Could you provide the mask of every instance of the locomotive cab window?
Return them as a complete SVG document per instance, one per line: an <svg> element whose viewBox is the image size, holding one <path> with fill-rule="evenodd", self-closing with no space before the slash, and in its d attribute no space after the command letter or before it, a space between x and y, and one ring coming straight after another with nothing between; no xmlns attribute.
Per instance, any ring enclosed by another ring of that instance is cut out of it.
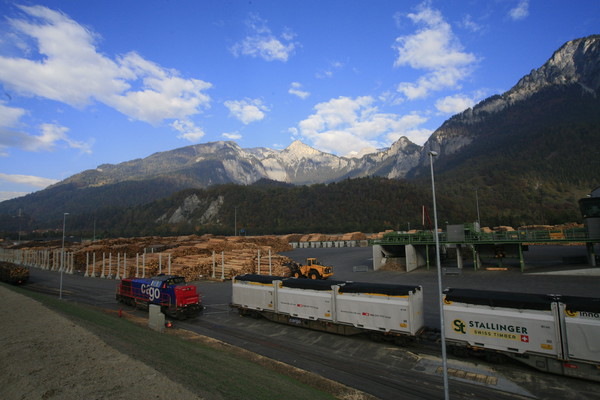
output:
<svg viewBox="0 0 600 400"><path fill-rule="evenodd" d="M166 282L170 285L183 284L185 283L185 279L182 277L173 277L175 278L171 278Z"/></svg>

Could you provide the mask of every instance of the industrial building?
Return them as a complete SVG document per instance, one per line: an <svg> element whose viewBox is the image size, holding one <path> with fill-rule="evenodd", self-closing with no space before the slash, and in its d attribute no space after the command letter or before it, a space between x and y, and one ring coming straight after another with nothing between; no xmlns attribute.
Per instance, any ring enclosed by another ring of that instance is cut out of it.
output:
<svg viewBox="0 0 600 400"><path fill-rule="evenodd" d="M461 271L465 257L473 260L473 268L476 270L482 267L482 258L493 258L501 268L504 259L518 259L521 271L525 271L525 262L523 254L531 244L540 245L575 244L585 244L587 264L595 268L598 264L598 245L600 241L600 186L587 197L579 200L584 228L552 229L526 229L486 232L481 231L478 223L455 225L447 225L446 230L438 232L442 254L456 256L456 268ZM435 258L435 237L433 231L416 231L412 232L390 232L381 239L372 241L373 251L373 269L377 270L388 263L396 263L408 272L424 266L429 268Z"/></svg>

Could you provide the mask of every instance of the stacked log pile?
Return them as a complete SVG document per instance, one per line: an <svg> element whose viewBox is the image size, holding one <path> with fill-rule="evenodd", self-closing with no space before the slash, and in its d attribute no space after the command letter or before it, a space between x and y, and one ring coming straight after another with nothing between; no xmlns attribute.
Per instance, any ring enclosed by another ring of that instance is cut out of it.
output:
<svg viewBox="0 0 600 400"><path fill-rule="evenodd" d="M340 240L349 241L367 240L367 236L363 233L359 232L351 232L353 233L348 233L341 236Z"/></svg>
<svg viewBox="0 0 600 400"><path fill-rule="evenodd" d="M561 230L576 229L580 229L585 226L580 223L572 222L558 225L531 225L521 226L517 229L520 231L526 230L527 231L542 231ZM511 232L516 230L512 227L508 226L497 226L492 228L488 227L482 227L481 230L483 233L506 232Z"/></svg>
<svg viewBox="0 0 600 400"><path fill-rule="evenodd" d="M229 279L238 274L251 273L270 274L281 276L290 276L290 270L285 265L290 259L277 253L293 250L289 242L308 241L355 241L368 239L367 235L359 231L345 234L329 235L316 233L307 235L303 234L291 234L283 236L231 237L208 235L199 236L195 235L172 237L149 236L145 237L105 239L80 243L65 242L65 252L73 255L75 272L84 273L98 277L102 276L104 267L104 277L152 276L161 273L168 273L170 259L170 273L183 275L187 280L210 279ZM62 241L23 243L17 247L24 250L47 251L53 266L52 258L56 257L62 246ZM269 264L269 250L271 255Z"/></svg>
<svg viewBox="0 0 600 400"><path fill-rule="evenodd" d="M273 236L251 237L230 237L207 235L192 235L176 237L147 237L108 239L85 243L65 242L65 252L74 254L75 271L85 273L87 265L87 275L101 276L104 268L104 276L118 277L144 276L148 277L161 273L168 273L170 263L170 273L184 276L188 281L211 278L215 276L218 280L223 276L226 280L238 274L251 273L258 273L260 250L260 273L264 275L269 273L269 251L271 255L271 269L274 274L289 275L289 271L283 264L291 260L276 253L292 250L288 242L280 237ZM18 249L29 250L50 251L51 257L53 251L61 250L63 244L59 241L45 243L35 242L20 245ZM145 264L145 272L141 266Z"/></svg>
<svg viewBox="0 0 600 400"><path fill-rule="evenodd" d="M265 275L269 273L269 250L271 250L271 256L270 260L271 270L274 275L289 276L289 269L282 266L286 262L292 261L287 257L281 256L275 253L274 249L287 247L275 242L274 246L262 245L256 243L238 240L228 241L217 241L213 240L209 243L197 245L196 252L172 255L171 272L185 276L189 280L194 280L206 278L229 279L236 275L251 273L259 273ZM259 250L260 252L260 265L259 262Z"/></svg>
<svg viewBox="0 0 600 400"><path fill-rule="evenodd" d="M559 225L532 225L522 226L518 229L525 230L562 230L584 228L584 224L573 222L570 223L566 223Z"/></svg>
<svg viewBox="0 0 600 400"><path fill-rule="evenodd" d="M288 243L297 242L301 241L299 240L305 235L299 234L287 234L289 235L285 235L281 236L281 239Z"/></svg>
<svg viewBox="0 0 600 400"><path fill-rule="evenodd" d="M340 241L356 241L365 240L369 238L367 235L361 232L350 232L352 233L340 234L325 234L315 233L302 235L300 234L293 234L282 236L282 240L283 239L288 242L325 242L329 241L333 242ZM372 235L373 238L378 235Z"/></svg>
<svg viewBox="0 0 600 400"><path fill-rule="evenodd" d="M375 240L379 240L383 239L384 235L388 233L395 232L392 230L387 230L385 231L374 234L373 234L368 238L371 239Z"/></svg>
<svg viewBox="0 0 600 400"><path fill-rule="evenodd" d="M303 234L292 234L281 236L231 237L208 235L199 236L195 235L172 237L149 236L145 237L105 239L78 243L66 241L64 249L68 260L72 255L75 272L85 273L89 276L130 277L136 275L151 276L160 272L167 274L170 256L171 273L182 274L188 279L219 278L223 276L228 279L237 274L256 273L288 276L290 272L284 264L292 260L277 253L292 250L290 242L307 241L339 241L364 240L369 237L359 231L345 234L329 235L316 233L307 235ZM38 259L44 258L44 265L55 269L60 262L56 260L62 249L62 241L56 240L45 242L30 242L11 247L15 249L43 252L44 256L37 255ZM269 249L271 254L271 268L269 269ZM261 255L259 272L259 250ZM222 267L223 261L222 252L224 256L224 268Z"/></svg>

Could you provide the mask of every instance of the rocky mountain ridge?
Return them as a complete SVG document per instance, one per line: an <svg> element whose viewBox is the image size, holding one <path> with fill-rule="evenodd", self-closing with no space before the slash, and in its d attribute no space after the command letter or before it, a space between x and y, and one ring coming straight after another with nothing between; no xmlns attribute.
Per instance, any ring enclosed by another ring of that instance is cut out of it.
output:
<svg viewBox="0 0 600 400"><path fill-rule="evenodd" d="M424 145L419 164L424 166L429 151L437 151L442 156L453 154L472 143L476 135L482 133L473 128L479 123L483 122L490 117L518 104L545 90L560 89L574 86L580 88L581 94L588 94L595 98L598 96L600 87L600 34L570 41L561 46L543 66L533 70L508 91L500 95L491 96L474 106L452 117L433 133L429 140Z"/></svg>
<svg viewBox="0 0 600 400"><path fill-rule="evenodd" d="M554 194L557 209L562 208L565 201L575 204L570 195L594 188L595 171L599 171L600 119L600 34L568 42L555 52L545 64L524 77L509 91L489 98L444 122L421 147L402 137L389 148L358 157L341 157L316 150L298 140L281 151L261 147L244 149L234 142L221 141L188 146L113 165L104 164L95 169L82 172L39 192L0 203L0 217L15 215L20 207L36 218L54 219L63 218L58 210L66 208L73 212L91 212L103 207L124 207L151 202L185 189L199 189L221 184L236 184L249 185L264 179L296 185L338 182L348 178L377 177L396 179L418 180L428 172L428 154L432 149L440 154L436 159L436 173L446 174L445 181L455 189L461 185L492 187L497 184L505 188L518 181L527 197L521 203L541 202L541 198L561 184L561 192ZM216 221L219 217L213 210L233 200L226 197L206 199L192 197L153 218L170 223L182 223L199 208L212 209L207 215ZM515 202L516 189L505 194L507 205ZM532 213L531 206L523 215Z"/></svg>
<svg viewBox="0 0 600 400"><path fill-rule="evenodd" d="M403 137L388 149L358 158L341 157L315 149L297 140L282 150L263 148L242 149L237 143L230 141L220 141L188 146L169 151L156 153L146 158L133 160L117 164L104 164L93 170L88 170L70 177L56 185L75 184L79 187L91 187L112 184L125 180L166 175L175 175L191 177L190 187L206 187L211 185L224 183L251 184L261 179L267 179L294 184L307 184L329 182L349 177L355 177L379 174L391 178L402 178L415 165L420 147ZM206 173L197 174L204 169Z"/></svg>
<svg viewBox="0 0 600 400"><path fill-rule="evenodd" d="M294 184L308 184L334 182L341 179L368 176L381 176L394 179L407 177L416 168L426 165L429 151L437 151L441 158L458 152L472 143L478 135L476 125L490 117L518 104L549 88L558 88L576 85L584 93L596 96L600 87L600 34L566 42L542 67L533 70L508 91L501 95L495 95L451 118L435 131L422 148L403 136L389 148L359 157L342 157L319 151L297 140L281 151L265 148L244 149L234 142L222 141L194 145L154 154L148 157L114 165L106 164L71 177L57 184L75 183L79 187L113 184L125 180L170 175L184 176L190 187L203 187L224 183L251 184L261 179L267 179Z"/></svg>

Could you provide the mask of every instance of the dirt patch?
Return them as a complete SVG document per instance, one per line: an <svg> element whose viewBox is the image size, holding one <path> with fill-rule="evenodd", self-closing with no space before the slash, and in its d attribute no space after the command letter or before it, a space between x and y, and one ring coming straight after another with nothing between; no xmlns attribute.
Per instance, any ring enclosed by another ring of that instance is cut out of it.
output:
<svg viewBox="0 0 600 400"><path fill-rule="evenodd" d="M78 318L73 319L65 317L35 300L0 285L0 300L4 306L0 310L0 317L3 322L0 332L0 399L129 399L136 398L169 399L200 399L204 397L203 390L200 394L178 378L165 374L143 362L126 355L110 345L95 334L79 325ZM231 354L239 365L250 362L255 365L257 371L270 370L340 399L351 400L372 400L372 396L317 375L205 336L181 329L167 329L166 333L188 341L202 344L225 354ZM123 312L123 317L147 328L148 320ZM209 391L206 398L229 398ZM242 398L244 391L235 393L235 398ZM233 366L228 373L237 374ZM258 376L265 376L265 372L259 372Z"/></svg>
<svg viewBox="0 0 600 400"><path fill-rule="evenodd" d="M179 384L164 377L154 369L115 350L91 333L36 301L12 291L0 285L0 302L4 305L0 309L0 320L3 321L0 333L0 398L5 399L123 399L140 398L140 394L149 395L154 399L201 399Z"/></svg>
<svg viewBox="0 0 600 400"><path fill-rule="evenodd" d="M379 271L401 271L405 272L406 270L406 265L396 262L390 262L388 261L379 268Z"/></svg>

